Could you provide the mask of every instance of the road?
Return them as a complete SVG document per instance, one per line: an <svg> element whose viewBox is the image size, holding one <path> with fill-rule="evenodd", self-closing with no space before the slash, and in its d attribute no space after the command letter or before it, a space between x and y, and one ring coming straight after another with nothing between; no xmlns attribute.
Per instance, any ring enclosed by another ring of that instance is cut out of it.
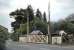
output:
<svg viewBox="0 0 74 50"><path fill-rule="evenodd" d="M7 41L6 46L7 47L6 50L74 50L74 48L64 48L60 46L58 47L51 47L51 45L39 44L28 44L15 42L11 41Z"/></svg>

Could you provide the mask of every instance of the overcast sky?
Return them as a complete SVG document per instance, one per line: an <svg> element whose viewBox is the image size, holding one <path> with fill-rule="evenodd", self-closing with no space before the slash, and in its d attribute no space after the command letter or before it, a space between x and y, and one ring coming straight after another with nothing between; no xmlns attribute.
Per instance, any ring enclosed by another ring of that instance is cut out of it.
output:
<svg viewBox="0 0 74 50"><path fill-rule="evenodd" d="M58 20L66 18L67 16L73 13L74 13L74 0L50 0L50 8L51 6L50 10L51 8L50 12L51 16L51 21L58 21Z"/></svg>
<svg viewBox="0 0 74 50"><path fill-rule="evenodd" d="M9 29L11 28L10 25L11 21L14 21L9 17L9 13L17 9L18 8L26 8L27 6L27 5L31 4L34 10L35 11L38 7L43 14L44 10L48 15L48 4L49 0L0 0L0 25L2 25ZM50 16L51 14L50 18L51 16L51 21L57 21L61 19L63 19L69 15L73 13L74 13L73 9L74 11L74 0L50 0ZM47 16L47 18L48 18L48 17Z"/></svg>

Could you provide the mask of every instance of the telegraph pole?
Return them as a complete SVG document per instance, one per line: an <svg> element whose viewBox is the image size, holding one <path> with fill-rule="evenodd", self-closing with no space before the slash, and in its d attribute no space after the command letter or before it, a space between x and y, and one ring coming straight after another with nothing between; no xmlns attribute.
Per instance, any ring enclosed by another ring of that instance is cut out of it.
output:
<svg viewBox="0 0 74 50"><path fill-rule="evenodd" d="M27 15L27 36L29 33L29 15L28 10L26 11ZM28 5L32 4L30 2L31 1L29 0L29 4L28 2L27 5Z"/></svg>
<svg viewBox="0 0 74 50"><path fill-rule="evenodd" d="M29 33L29 15L27 10L27 36Z"/></svg>
<svg viewBox="0 0 74 50"><path fill-rule="evenodd" d="M29 14L27 9L26 13L27 11L27 36L29 33ZM31 5L31 1L33 0L29 0L29 4L28 2L27 5Z"/></svg>
<svg viewBox="0 0 74 50"><path fill-rule="evenodd" d="M50 0L49 0L48 7L48 19L49 17L48 24L48 43L51 44L51 40L52 36L51 38L50 27Z"/></svg>

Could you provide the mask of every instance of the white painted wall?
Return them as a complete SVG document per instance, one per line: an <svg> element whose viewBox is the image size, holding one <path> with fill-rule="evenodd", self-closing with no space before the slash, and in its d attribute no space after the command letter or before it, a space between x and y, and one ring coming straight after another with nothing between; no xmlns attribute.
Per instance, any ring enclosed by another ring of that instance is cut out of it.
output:
<svg viewBox="0 0 74 50"><path fill-rule="evenodd" d="M27 37L19 37L19 42L27 42Z"/></svg>
<svg viewBox="0 0 74 50"><path fill-rule="evenodd" d="M52 37L52 44L58 43L56 44L62 44L62 37Z"/></svg>

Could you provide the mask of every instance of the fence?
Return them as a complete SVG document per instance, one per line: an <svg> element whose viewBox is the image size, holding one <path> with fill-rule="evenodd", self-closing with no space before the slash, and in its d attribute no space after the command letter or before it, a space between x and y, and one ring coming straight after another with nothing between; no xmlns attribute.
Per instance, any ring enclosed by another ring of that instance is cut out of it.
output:
<svg viewBox="0 0 74 50"><path fill-rule="evenodd" d="M48 35L28 35L25 37L19 37L19 41L21 42L25 42L36 43L48 43Z"/></svg>

